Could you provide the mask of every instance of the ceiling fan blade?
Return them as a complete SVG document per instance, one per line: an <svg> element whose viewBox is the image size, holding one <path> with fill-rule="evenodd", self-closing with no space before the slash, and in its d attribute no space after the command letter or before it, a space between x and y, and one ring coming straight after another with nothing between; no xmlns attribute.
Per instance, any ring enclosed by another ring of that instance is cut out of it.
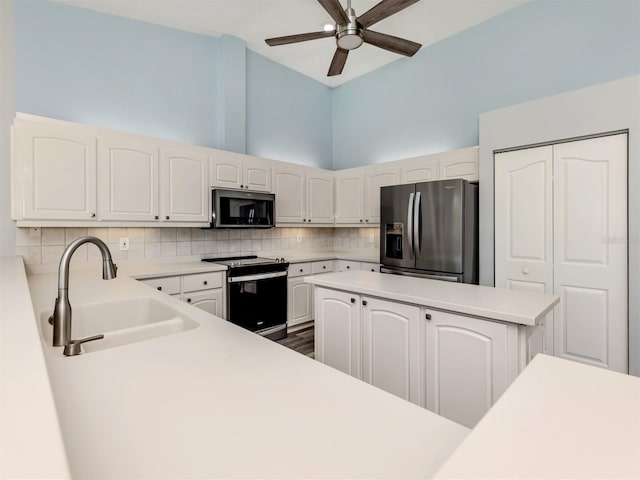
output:
<svg viewBox="0 0 640 480"><path fill-rule="evenodd" d="M397 37L369 30L365 30L363 33L363 41L377 47L399 54L411 57L420 49L422 45L412 41Z"/></svg>
<svg viewBox="0 0 640 480"><path fill-rule="evenodd" d="M317 0L321 5L327 12L337 24L344 24L349 23L349 19L339 1L340 0Z"/></svg>
<svg viewBox="0 0 640 480"><path fill-rule="evenodd" d="M346 62L349 51L338 47L334 55L331 63L329 69L327 76L333 76L341 74Z"/></svg>
<svg viewBox="0 0 640 480"><path fill-rule="evenodd" d="M301 34L297 34L288 36L278 37L266 39L265 42L270 46L275 46L288 44L302 42L311 40L335 36L335 31L320 31L318 32L314 32Z"/></svg>
<svg viewBox="0 0 640 480"><path fill-rule="evenodd" d="M377 4L366 12L357 18L357 21L365 28L366 28L400 11L419 1L420 0L382 0Z"/></svg>

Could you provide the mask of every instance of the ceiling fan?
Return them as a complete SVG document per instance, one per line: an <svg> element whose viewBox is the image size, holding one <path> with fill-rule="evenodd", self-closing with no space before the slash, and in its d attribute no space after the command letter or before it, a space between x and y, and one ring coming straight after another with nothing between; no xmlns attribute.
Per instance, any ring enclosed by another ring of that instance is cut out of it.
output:
<svg viewBox="0 0 640 480"><path fill-rule="evenodd" d="M270 46L276 46L335 36L337 48L329 68L327 76L340 75L346 62L349 51L358 48L364 42L392 52L407 56L412 56L421 48L421 44L397 37L369 30L369 27L415 3L420 0L383 0L360 16L356 16L355 12L351 7L351 0L347 0L347 9L343 9L339 0L317 0L335 22L335 28L325 31L306 33L266 39L265 42Z"/></svg>

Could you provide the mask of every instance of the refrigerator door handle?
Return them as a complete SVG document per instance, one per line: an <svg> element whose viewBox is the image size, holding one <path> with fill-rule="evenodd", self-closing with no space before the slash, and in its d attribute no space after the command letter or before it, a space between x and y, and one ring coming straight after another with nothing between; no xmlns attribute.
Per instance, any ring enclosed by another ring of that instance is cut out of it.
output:
<svg viewBox="0 0 640 480"><path fill-rule="evenodd" d="M421 258L421 217L420 213L421 203L421 193L417 191L415 199L413 214L413 241L415 254L417 258Z"/></svg>
<svg viewBox="0 0 640 480"><path fill-rule="evenodd" d="M413 210L414 206L414 193L410 193L409 198L408 204L407 221L407 230L408 230L407 234L409 238L409 243L410 247L409 249L410 259L414 258L415 249L414 242L414 232L413 234L414 226Z"/></svg>

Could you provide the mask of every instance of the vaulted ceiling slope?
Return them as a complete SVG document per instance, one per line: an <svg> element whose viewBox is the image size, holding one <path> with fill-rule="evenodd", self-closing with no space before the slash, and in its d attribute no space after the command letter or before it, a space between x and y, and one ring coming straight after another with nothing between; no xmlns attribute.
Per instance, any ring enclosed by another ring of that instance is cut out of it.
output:
<svg viewBox="0 0 640 480"><path fill-rule="evenodd" d="M335 51L335 39L331 37L313 41L275 47L270 47L263 41L267 38L322 30L323 25L332 19L316 0L61 0L55 0L65 4L211 36L232 35L245 41L248 48L274 61L306 75L330 86L336 86L404 57L366 44L353 51L342 74L334 77L327 77L327 70ZM523 3L528 0L421 0L414 5L376 24L375 29L388 34L409 39L427 46L500 14ZM352 0L352 7L359 16L377 4L379 0ZM345 8L346 0L340 0Z"/></svg>

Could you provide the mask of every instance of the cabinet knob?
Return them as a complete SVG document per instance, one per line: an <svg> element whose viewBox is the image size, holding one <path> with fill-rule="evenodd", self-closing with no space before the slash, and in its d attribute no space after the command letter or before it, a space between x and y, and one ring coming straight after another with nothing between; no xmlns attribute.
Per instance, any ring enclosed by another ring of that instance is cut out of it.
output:
<svg viewBox="0 0 640 480"><path fill-rule="evenodd" d="M350 269L350 266L348 265L347 264L346 269Z"/></svg>
<svg viewBox="0 0 640 480"><path fill-rule="evenodd" d="M371 272L375 272L375 269L373 268L371 268Z"/></svg>
<svg viewBox="0 0 640 480"><path fill-rule="evenodd" d="M426 314L425 315L426 320L431 320L432 317L431 314L428 313Z"/></svg>
<svg viewBox="0 0 640 480"><path fill-rule="evenodd" d="M204 285L208 285L208 281L205 280L203 283Z"/></svg>
<svg viewBox="0 0 640 480"><path fill-rule="evenodd" d="M244 188L244 185L240 185L240 188Z"/></svg>
<svg viewBox="0 0 640 480"><path fill-rule="evenodd" d="M304 219L303 218L303 222L306 222L308 220Z"/></svg>
<svg viewBox="0 0 640 480"><path fill-rule="evenodd" d="M355 303L356 299L355 301L355 298L352 298L350 299L351 303Z"/></svg>
<svg viewBox="0 0 640 480"><path fill-rule="evenodd" d="M361 224L363 221L362 219L359 220Z"/></svg>
<svg viewBox="0 0 640 480"><path fill-rule="evenodd" d="M157 216L156 214L154 218L156 219L154 220L156 220L160 219L159 218L158 214Z"/></svg>
<svg viewBox="0 0 640 480"><path fill-rule="evenodd" d="M365 300L363 300L362 303L363 306L365 306L369 303Z"/></svg>
<svg viewBox="0 0 640 480"><path fill-rule="evenodd" d="M302 267L299 271L302 273L303 271Z"/></svg>
<svg viewBox="0 0 640 480"><path fill-rule="evenodd" d="M324 264L323 269L326 269L326 265L325 266Z"/></svg>
<svg viewBox="0 0 640 480"><path fill-rule="evenodd" d="M90 214L91 218L95 218L96 216L96 214L94 213L92 213Z"/></svg>
<svg viewBox="0 0 640 480"><path fill-rule="evenodd" d="M526 275L530 272L529 271L526 267L525 269L523 269L522 273Z"/></svg>
<svg viewBox="0 0 640 480"><path fill-rule="evenodd" d="M191 298L187 298L187 303L191 303Z"/></svg>
<svg viewBox="0 0 640 480"><path fill-rule="evenodd" d="M369 221L369 219L366 219L365 222L368 223Z"/></svg>
<svg viewBox="0 0 640 480"><path fill-rule="evenodd" d="M247 185L246 184L245 189L249 189L249 186Z"/></svg>
<svg viewBox="0 0 640 480"><path fill-rule="evenodd" d="M158 291L162 291L162 287L160 286L158 286L157 289Z"/></svg>
<svg viewBox="0 0 640 480"><path fill-rule="evenodd" d="M167 220L171 219L169 218L171 217L167 215L165 218Z"/></svg>

